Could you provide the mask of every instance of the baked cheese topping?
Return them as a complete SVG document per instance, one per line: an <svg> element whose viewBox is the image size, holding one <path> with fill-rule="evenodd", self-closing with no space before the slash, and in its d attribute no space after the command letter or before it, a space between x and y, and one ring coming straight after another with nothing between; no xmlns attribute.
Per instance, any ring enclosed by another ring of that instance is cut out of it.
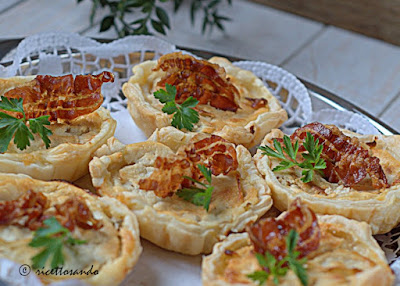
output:
<svg viewBox="0 0 400 286"><path fill-rule="evenodd" d="M83 244L67 244L63 245L64 269L76 269L89 270L93 264L92 271L99 270L100 275L92 276L74 276L74 278L88 280L92 284L103 284L108 280L106 272L112 264L120 265L119 259L126 255L132 256L129 260L135 261L141 250L139 238L137 223L131 213L115 200L111 199L106 200L87 193L80 189L66 183L36 181L26 176L9 174L0 174L0 256L24 264L31 264L31 258L38 254L42 249L28 246L32 239L35 230L44 226L43 221L54 216L60 224L70 230L72 238L87 241ZM48 276L44 279L65 279L69 277ZM116 271L115 279L122 281L120 270ZM132 263L127 261L125 267L132 268ZM101 276L104 282L95 280ZM126 271L122 270L125 276Z"/></svg>
<svg viewBox="0 0 400 286"><path fill-rule="evenodd" d="M378 266L384 268L390 275L390 268L382 261L382 257L368 248L367 242L361 241L346 230L343 230L342 224L320 221L321 237L319 248L307 257L306 267L309 279L309 285L320 285L317 283L332 282L328 285L346 285L357 279L355 275L359 273L366 272L373 269ZM221 258L220 272L218 274L219 280L225 281L231 283L255 283L246 275L262 270L255 256L254 248L251 244L248 238L246 240L247 244L237 249L234 246L227 248ZM281 280L296 280L294 273L290 271L286 277ZM271 281L265 285L274 285Z"/></svg>
<svg viewBox="0 0 400 286"><path fill-rule="evenodd" d="M320 216L316 217L312 210L297 199L286 212L282 213L278 218L264 218L247 228L247 233L237 234L232 234L224 241L215 246L212 254L203 260L203 285L229 285L238 283L254 285L258 284L248 276L258 271L270 271L267 267L263 268L257 258L256 254L264 256L267 252L275 258L277 262L284 260L290 250L286 243L297 243L292 246L299 254L295 259L301 261L304 257L308 260L299 263L303 264L304 273L295 273L289 263L289 270L283 274L270 274L267 278L265 285L274 285L274 279L279 281L279 285L301 285L299 274L311 285L361 285L377 285L389 285L393 282L394 276L387 264L384 254L372 236L370 227L366 223L362 223L339 216ZM298 235L298 240L291 241L287 236L294 229ZM286 265L275 264L275 271Z"/></svg>
<svg viewBox="0 0 400 286"><path fill-rule="evenodd" d="M131 190L134 192L154 192L154 195L160 194L160 198L155 206L158 212L164 212L172 214L179 220L189 221L192 223L197 223L202 219L215 223L216 216L220 219L229 218L235 212L234 208L241 205L246 201L257 201L258 192L256 188L252 187L250 182L244 179L247 175L241 163L236 161L236 165L241 170L233 170L225 174L222 172L217 176L213 176L212 183L214 190L210 206L209 216L203 207L197 206L178 197L175 193L175 191L185 186L186 180L182 177L185 175L193 175L191 168L182 168L182 162L178 162L182 155L178 154L183 151L181 150L174 154L168 147L155 143L148 142L153 145L154 151L143 156L131 164L124 166L119 170L111 170L111 176L117 179L116 183L123 185L125 190ZM169 158L174 166L178 168L169 168L164 164L162 169L158 168L160 157ZM201 156L197 154L201 159L195 163L212 164L213 157L211 156L208 162ZM190 146L195 146L200 140L194 139L192 145L184 146L183 150L191 150ZM232 143L227 143L228 147L233 148L234 155L236 156L236 149ZM188 166L192 166L195 173L198 174L197 170L191 162ZM169 154L160 156L160 153ZM215 155L221 154L217 152ZM217 166L215 162L213 166Z"/></svg>
<svg viewBox="0 0 400 286"><path fill-rule="evenodd" d="M46 127L51 130L53 134L50 136L51 142L50 149L63 144L85 144L93 139L101 130L104 118L103 111L101 111L101 116L98 111L96 111L72 120L67 124L62 124L56 123ZM44 143L40 138L38 134L34 134L35 140L31 141L31 146L28 146L25 150L21 150L11 141L6 154L28 154L37 151L46 151L46 147ZM105 110L102 107L101 110Z"/></svg>

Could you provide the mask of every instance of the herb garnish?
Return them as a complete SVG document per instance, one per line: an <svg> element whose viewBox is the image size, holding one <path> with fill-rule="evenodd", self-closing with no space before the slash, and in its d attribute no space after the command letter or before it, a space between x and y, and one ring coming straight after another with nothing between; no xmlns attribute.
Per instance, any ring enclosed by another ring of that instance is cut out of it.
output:
<svg viewBox="0 0 400 286"><path fill-rule="evenodd" d="M60 265L64 265L64 256L62 251L62 247L66 244L74 245L75 244L83 244L87 242L85 241L72 238L69 230L61 225L55 217L51 217L48 219L44 220L44 224L48 227L46 228L40 228L34 232L34 236L32 240L29 244L29 246L37 248L38 247L44 247L43 251L33 257L32 258L32 267L36 269L45 267L47 259L52 256L51 264L51 268L53 269Z"/></svg>
<svg viewBox="0 0 400 286"><path fill-rule="evenodd" d="M129 35L152 35L152 30L165 35L167 30L171 28L168 12L163 7L163 2L169 2L169 0L122 0L118 1L112 0L92 0L92 7L90 17L90 22L93 26L97 10L108 11L108 13L102 20L100 26L100 32L106 31L113 27L119 38ZM223 0L191 0L190 11L190 15L192 26L194 26L196 14L203 13L202 30L203 35L207 29L211 32L214 27L224 31L224 22L232 20L229 18L218 13L218 9L221 5ZM174 13L176 13L183 4L183 0L174 0ZM131 15L140 15L136 20L131 22L127 18ZM232 0L227 0L230 6L232 4ZM77 0L78 4L84 0Z"/></svg>
<svg viewBox="0 0 400 286"><path fill-rule="evenodd" d="M199 115L197 111L192 108L197 105L199 101L191 96L186 99L182 104L175 103L176 91L177 93L176 87L168 84L166 84L166 89L161 89L155 92L154 91L154 95L161 103L165 103L164 108L163 106L162 111L168 114L174 114L172 120L171 125L179 129L183 129L184 128L190 131L192 131L195 123L199 122Z"/></svg>
<svg viewBox="0 0 400 286"><path fill-rule="evenodd" d="M14 136L14 142L19 149L23 150L28 146L30 146L30 140L34 140L34 137L32 133L38 133L45 144L46 148L50 148L50 139L47 137L53 133L43 125L50 125L49 116L43 116L26 120L25 113L23 107L23 99L9 98L1 96L0 106L0 110L21 113L23 117L20 119L7 114L3 112L0 112L0 153L6 152L13 136ZM25 123L29 122L29 128Z"/></svg>
<svg viewBox="0 0 400 286"><path fill-rule="evenodd" d="M304 159L304 162L297 162L296 158L299 148L298 139L293 146L289 137L285 135L283 139L285 147L282 149L281 143L276 139L273 140L273 144L276 150L276 151L271 148L267 146L261 146L257 148L265 152L261 154L282 159L279 165L275 167L272 171L279 171L295 166L297 166L303 169L302 172L303 178L302 176L301 180L306 183L312 181L314 171L320 171L326 168L326 163L324 159L320 157L323 149L323 145L319 143L319 139L314 140L314 138L309 131L307 133L306 138L303 144L304 147L308 153L303 153L301 154ZM288 155L290 159L289 159L284 155L283 151Z"/></svg>
<svg viewBox="0 0 400 286"><path fill-rule="evenodd" d="M292 229L286 238L286 242L287 254L283 259L279 261L270 253L266 251L265 255L258 253L255 254L260 266L267 270L268 268L268 272L264 271L256 271L246 276L251 279L258 282L260 286L265 283L268 279L271 274L273 278L273 282L277 285L279 284L279 278L285 276L288 270L291 269L296 275L304 286L308 286L308 276L304 265L307 261L306 257L299 259L300 252L295 251L299 235L296 231Z"/></svg>
<svg viewBox="0 0 400 286"><path fill-rule="evenodd" d="M204 165L198 164L197 166L201 172L204 176L208 183L209 184L205 184L194 179L190 177L182 176L187 179L204 187L205 188L199 188L195 187L185 188L178 190L177 195L182 198L198 206L203 206L206 210L208 212L211 199L214 188L211 184L211 170L205 167Z"/></svg>

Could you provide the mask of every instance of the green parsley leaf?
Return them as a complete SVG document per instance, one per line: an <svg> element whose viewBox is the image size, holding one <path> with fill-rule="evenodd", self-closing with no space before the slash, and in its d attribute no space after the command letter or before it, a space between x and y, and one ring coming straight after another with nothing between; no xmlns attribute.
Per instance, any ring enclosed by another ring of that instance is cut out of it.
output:
<svg viewBox="0 0 400 286"><path fill-rule="evenodd" d="M50 142L51 142L48 136L52 135L52 131L46 128L44 125L50 125L49 118L51 116L42 116L40 117L27 120L29 121L30 129L31 129L33 133L38 133L42 139L45 144L46 148L50 148Z"/></svg>
<svg viewBox="0 0 400 286"><path fill-rule="evenodd" d="M23 99L21 98L17 99L13 98L9 98L2 96L1 95L0 108L2 110L9 111L13 112L24 113L23 106Z"/></svg>
<svg viewBox="0 0 400 286"><path fill-rule="evenodd" d="M257 149L263 150L262 154L265 155L278 158L282 160L272 171L279 171L287 169L296 166L302 168L302 176L301 180L306 183L311 182L315 171L322 173L321 169L322 170L326 168L326 163L324 159L320 158L323 149L323 145L319 143L318 139L314 140L314 138L309 131L307 133L306 138L303 144L304 147L308 153L303 153L301 154L304 160L303 162L297 162L297 155L299 148L299 144L297 139L293 145L291 142L290 137L284 135L283 141L284 145L283 150L281 143L276 139L273 140L274 150L268 146L261 146ZM285 157L284 151L287 155Z"/></svg>
<svg viewBox="0 0 400 286"><path fill-rule="evenodd" d="M198 164L197 166L206 179L209 184L205 184L192 178L185 176L183 177L185 178L204 187L205 188L198 188L193 186L193 187L181 189L177 191L177 195L181 198L194 204L198 206L203 206L206 210L208 212L214 188L211 184L211 170L205 167L204 165Z"/></svg>
<svg viewBox="0 0 400 286"><path fill-rule="evenodd" d="M36 248L42 247L44 249L41 252L31 258L32 262L32 267L36 269L45 267L47 260L52 257L50 265L52 269L64 264L64 258L63 254L62 249L65 244L69 244L73 245L86 243L86 241L76 239L72 238L69 230L61 225L55 217L51 217L44 221L45 228L40 228L34 232L34 236L32 240L29 244L29 246Z"/></svg>
<svg viewBox="0 0 400 286"><path fill-rule="evenodd" d="M173 102L167 102L162 109L163 112L169 114L175 114L173 113L178 112L178 109L175 103Z"/></svg>
<svg viewBox="0 0 400 286"><path fill-rule="evenodd" d="M260 266L268 271L257 271L247 275L248 278L259 283L259 286L263 284L268 280L269 276L272 276L273 281L277 286L279 283L279 278L284 277L289 269L290 269L294 272L301 282L303 286L308 286L308 277L307 272L304 265L307 261L307 258L297 259L300 254L298 251L295 251L299 235L296 231L292 229L286 238L286 244L287 254L282 260L278 261L270 252L266 251L264 255L257 253L255 255L258 261Z"/></svg>
<svg viewBox="0 0 400 286"><path fill-rule="evenodd" d="M14 119L11 119L13 120L7 118L0 121L0 126L3 128L0 128L0 152L3 153L7 151L10 141L11 143L12 138L18 127L18 120L16 123ZM0 113L0 118L2 114L3 113Z"/></svg>
<svg viewBox="0 0 400 286"><path fill-rule="evenodd" d="M188 107L186 108L195 107L198 103L199 101L193 97L191 96L190 96L180 105L183 107Z"/></svg>
<svg viewBox="0 0 400 286"><path fill-rule="evenodd" d="M1 96L0 106L0 110L22 113L23 118L17 118L0 111L0 153L6 152L13 136L15 145L21 150L23 150L30 146L30 141L34 139L33 133L39 134L45 144L46 148L50 148L50 140L48 136L53 133L43 125L51 125L48 120L49 116L43 116L26 120L23 108L23 99L9 98ZM29 122L29 129L26 123Z"/></svg>
<svg viewBox="0 0 400 286"><path fill-rule="evenodd" d="M186 129L192 131L195 123L199 122L199 115L197 111L192 108L197 105L199 101L191 96L186 99L182 104L177 104L175 101L177 91L175 86L170 85L166 84L165 90L161 89L155 92L154 91L154 95L160 102L165 104L161 111L168 114L173 114L171 125L179 129Z"/></svg>
<svg viewBox="0 0 400 286"><path fill-rule="evenodd" d="M298 260L298 256L301 254L297 251L295 251L295 247L296 247L299 236L297 232L293 229L291 229L286 239L286 243L288 255L287 259L290 269L294 272L301 282L303 286L307 286L308 284L308 277L307 272L304 266L304 265L307 261L307 258L299 259Z"/></svg>
<svg viewBox="0 0 400 286"><path fill-rule="evenodd" d="M162 103L166 103L171 101L175 101L176 91L176 87L168 84L166 84L166 89L160 89L154 93L155 98L156 98Z"/></svg>
<svg viewBox="0 0 400 286"><path fill-rule="evenodd" d="M30 140L34 140L34 136L33 135L23 121L19 120L15 121L15 123L16 127L14 137L14 142L16 145L20 150L24 150L27 146L30 146Z"/></svg>
<svg viewBox="0 0 400 286"><path fill-rule="evenodd" d="M198 164L198 167L201 172L204 176L208 182L210 184L211 184L212 174L211 170L205 167L204 165Z"/></svg>
<svg viewBox="0 0 400 286"><path fill-rule="evenodd" d="M252 273L247 275L247 277L256 282L258 282L259 285L263 285L267 280L270 274L264 271L256 271Z"/></svg>

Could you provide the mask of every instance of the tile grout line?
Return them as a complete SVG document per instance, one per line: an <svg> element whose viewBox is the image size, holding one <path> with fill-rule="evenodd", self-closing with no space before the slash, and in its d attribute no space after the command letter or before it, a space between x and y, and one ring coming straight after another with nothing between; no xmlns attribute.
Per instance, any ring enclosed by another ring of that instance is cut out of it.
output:
<svg viewBox="0 0 400 286"><path fill-rule="evenodd" d="M393 98L391 101L386 104L382 110L382 111L379 112L377 116L378 118L382 116L390 106L394 102L398 99L400 98L400 90Z"/></svg>
<svg viewBox="0 0 400 286"><path fill-rule="evenodd" d="M14 8L20 4L23 4L21 3L28 1L26 0L20 0L15 3L11 5L4 9L5 10L0 11L0 15Z"/></svg>
<svg viewBox="0 0 400 286"><path fill-rule="evenodd" d="M329 26L329 25L324 24L324 26L318 31L315 34L311 35L309 39L302 45L298 48L280 63L279 66L283 66L296 56L304 49L310 45L323 33L324 33Z"/></svg>

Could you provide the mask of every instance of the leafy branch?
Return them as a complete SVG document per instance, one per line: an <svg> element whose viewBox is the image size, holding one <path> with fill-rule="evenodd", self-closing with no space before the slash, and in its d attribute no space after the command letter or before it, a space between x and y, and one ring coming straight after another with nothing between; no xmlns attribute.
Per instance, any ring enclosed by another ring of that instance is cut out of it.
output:
<svg viewBox="0 0 400 286"><path fill-rule="evenodd" d="M203 206L206 210L208 212L214 188L211 184L212 179L211 174L211 170L205 167L204 165L198 164L197 166L207 181L208 185L203 183L190 177L184 176L184 178L202 186L203 188L199 187L195 187L185 188L178 190L177 195L182 198L198 206Z"/></svg>
<svg viewBox="0 0 400 286"><path fill-rule="evenodd" d="M4 112L0 112L0 153L6 152L13 136L14 136L14 142L19 150L24 150L28 146L30 146L30 140L34 140L33 134L36 133L40 136L45 144L46 148L49 148L51 142L48 136L52 135L52 131L46 128L45 125L50 125L49 116L44 116L33 118L27 120L23 107L23 99L9 98L1 96L0 106L0 110L19 113L23 116L20 118L14 117ZM27 123L29 123L29 127L28 129Z"/></svg>
<svg viewBox="0 0 400 286"><path fill-rule="evenodd" d="M112 26L119 37L123 37L129 35L152 35L151 28L156 32L165 35L167 29L170 29L170 21L168 13L158 4L170 1L168 0L92 0L92 7L90 17L90 22L93 26L95 15L100 8L107 9L109 13L102 20L100 26L100 32L108 31ZM218 6L224 1L220 0L191 0L190 11L190 15L192 26L194 25L197 12L203 11L203 16L202 33L204 34L207 29L211 32L214 27L224 31L223 23L231 19L218 13ZM136 13L141 14L137 20L130 22L126 19L127 14L133 14ZM174 14L182 7L183 0L174 0ZM233 1L225 0L231 5ZM78 4L84 0L77 0Z"/></svg>
<svg viewBox="0 0 400 286"><path fill-rule="evenodd" d="M261 146L257 149L263 150L262 154L265 155L278 158L282 160L279 165L275 167L272 171L279 171L287 169L292 167L297 166L303 169L302 172L303 178L302 176L301 180L306 183L311 182L313 177L314 171L320 171L326 168L326 163L324 159L320 157L323 149L323 145L319 143L319 139L314 140L314 138L309 131L307 133L306 138L304 142L303 141L303 146L308 153L303 153L301 154L304 160L301 162L297 162L297 155L299 148L299 144L297 139L293 145L289 137L285 135L283 139L284 145L283 150L281 143L276 139L273 140L274 150L268 146ZM288 155L285 157L284 151ZM288 160L287 156L290 158Z"/></svg>
<svg viewBox="0 0 400 286"><path fill-rule="evenodd" d="M284 277L290 268L296 275L304 286L308 286L308 276L304 265L308 260L305 258L298 259L300 253L295 250L299 236L297 232L292 229L286 238L286 242L287 254L282 260L278 261L270 252L266 251L264 255L257 253L255 254L260 266L266 271L256 271L246 276L250 279L259 283L259 285L263 285L269 278L271 276L273 277L273 281L277 286L279 283L279 278Z"/></svg>

